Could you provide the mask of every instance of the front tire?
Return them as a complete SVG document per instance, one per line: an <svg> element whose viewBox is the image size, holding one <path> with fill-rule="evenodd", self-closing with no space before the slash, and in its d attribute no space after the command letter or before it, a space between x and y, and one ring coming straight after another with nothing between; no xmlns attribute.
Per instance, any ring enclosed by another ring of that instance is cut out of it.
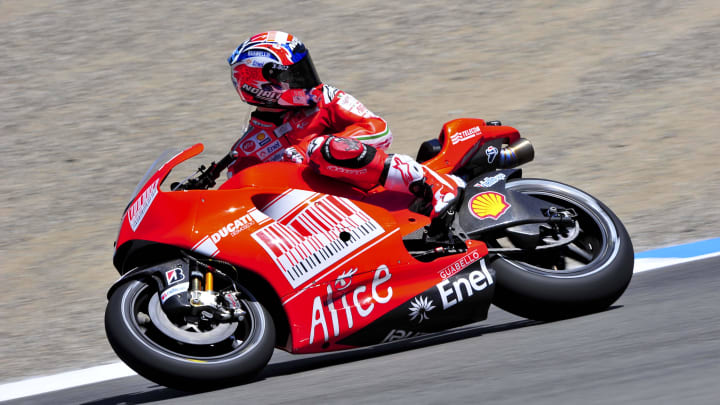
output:
<svg viewBox="0 0 720 405"><path fill-rule="evenodd" d="M273 352L275 340L275 328L271 317L266 309L247 291L242 291L241 305L246 313L245 319L232 326L232 330L227 331L229 324L220 324L215 332L195 330L178 336L194 336L184 342L163 333L169 327L155 324L169 321L164 315L158 320L158 311L163 311L157 298L157 288L152 280L134 280L118 287L109 299L105 315L105 325L107 337L116 354L130 367L145 378L160 384L185 391L200 391L239 382L255 375L267 364Z"/></svg>
<svg viewBox="0 0 720 405"><path fill-rule="evenodd" d="M553 320L582 315L606 309L618 299L628 286L633 273L634 255L632 244L626 229L614 213L604 204L585 192L562 183L541 179L519 179L508 182L507 189L519 192L576 210L580 233L576 240L566 248L532 253L521 259L499 254L490 259L491 266L496 272L497 285L493 303L508 312L534 320ZM581 259L573 265L567 264L573 256Z"/></svg>

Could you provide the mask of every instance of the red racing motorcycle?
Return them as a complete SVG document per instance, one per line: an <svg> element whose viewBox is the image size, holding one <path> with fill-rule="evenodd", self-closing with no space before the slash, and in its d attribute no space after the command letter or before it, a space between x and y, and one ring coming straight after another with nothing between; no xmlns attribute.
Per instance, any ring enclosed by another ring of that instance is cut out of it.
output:
<svg viewBox="0 0 720 405"><path fill-rule="evenodd" d="M377 344L484 320L491 303L514 314L534 320L553 320L604 310L619 298L631 280L634 258L632 243L622 223L603 203L579 189L551 180L522 178L518 166L533 159L533 146L512 127L476 119L458 119L446 123L437 138L421 144L417 159L438 172L453 173L468 182L462 196L443 218L432 221L419 213L413 197L376 187L368 192L315 173L309 166L278 161L249 166L213 190L218 175L238 156L230 154L181 181L165 184L173 167L203 151L202 144L162 154L140 182L124 214L115 247L114 265L122 277L109 289L105 323L108 340L119 357L142 376L163 385L192 391L241 381L258 373L268 362L275 347L293 353L317 353Z"/></svg>

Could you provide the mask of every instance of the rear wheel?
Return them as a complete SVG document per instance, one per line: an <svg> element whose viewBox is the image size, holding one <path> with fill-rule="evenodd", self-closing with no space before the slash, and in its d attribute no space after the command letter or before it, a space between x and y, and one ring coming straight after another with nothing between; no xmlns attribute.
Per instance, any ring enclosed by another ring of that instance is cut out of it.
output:
<svg viewBox="0 0 720 405"><path fill-rule="evenodd" d="M552 320L585 314L605 309L618 299L628 286L633 272L634 256L631 240L624 226L611 210L592 196L576 188L557 182L541 179L518 179L507 183L507 189L547 201L556 206L574 210L576 214L572 242L545 249L540 246L534 250L510 254L499 253L490 259L491 266L496 272L497 286L493 303L499 307L517 315L536 320ZM501 248L506 241L495 239L487 241L489 247Z"/></svg>
<svg viewBox="0 0 720 405"><path fill-rule="evenodd" d="M187 391L197 391L238 382L253 376L267 364L273 352L275 340L275 329L268 311L247 291L242 291L240 305L246 314L243 320L229 323L205 324L172 320L165 314L158 298L156 284L151 280L134 280L122 285L115 290L110 298L106 309L105 320L106 333L111 345L119 357L139 374L162 385Z"/></svg>

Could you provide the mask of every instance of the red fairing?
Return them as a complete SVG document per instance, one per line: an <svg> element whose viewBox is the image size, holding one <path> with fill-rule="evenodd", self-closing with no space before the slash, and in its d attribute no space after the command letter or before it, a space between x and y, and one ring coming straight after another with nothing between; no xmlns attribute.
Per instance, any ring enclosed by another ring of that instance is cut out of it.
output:
<svg viewBox="0 0 720 405"><path fill-rule="evenodd" d="M229 179L220 186L221 191L249 187L253 188L262 187L274 190L278 193L286 191L290 183L294 189L309 190L334 195L369 204L370 206L383 207L382 212L387 211L392 217L388 226L396 226L400 228L401 235L406 235L429 224L429 218L410 211L408 207L415 197L406 193L390 192L379 186L367 192L346 182L321 175L312 170L309 166L286 162L273 162L248 168ZM255 200L262 204L266 201L259 201L257 196ZM272 172L272 176L267 175Z"/></svg>
<svg viewBox="0 0 720 405"><path fill-rule="evenodd" d="M495 139L502 139L507 144L511 144L520 138L520 134L515 128L507 126L495 126L487 125L483 119L463 118L447 122L440 133L439 138L442 145L442 151L437 155L423 164L437 172L445 174L453 172L464 165L483 143Z"/></svg>
<svg viewBox="0 0 720 405"><path fill-rule="evenodd" d="M291 338L286 349L297 353L347 348L338 342L444 279L439 270L455 262L466 253L448 256L426 263L414 259L403 246L402 237L427 224L428 218L407 210L408 200L396 199L397 195L378 188L369 193L316 174L307 166L283 162L263 164L244 170L223 184L219 190L168 191L162 184L172 167L201 151L203 146L196 145L177 156L155 173L140 191L124 216L117 242L115 263L122 273L128 248L134 241L155 242L176 246L209 257L233 263L264 278L280 298L290 324ZM484 243L470 241L467 250L481 257L487 253Z"/></svg>
<svg viewBox="0 0 720 405"><path fill-rule="evenodd" d="M283 298L283 304L291 319L293 334L296 354L350 348L337 342L366 326L421 293L443 281L442 269L450 267L463 256L472 255L483 257L488 253L485 244L470 241L467 253L445 257L429 263L418 262L407 253L403 254L397 247L401 245L400 234L396 229L380 236L360 252L367 253L362 261L347 262L331 273L321 275L322 282Z"/></svg>

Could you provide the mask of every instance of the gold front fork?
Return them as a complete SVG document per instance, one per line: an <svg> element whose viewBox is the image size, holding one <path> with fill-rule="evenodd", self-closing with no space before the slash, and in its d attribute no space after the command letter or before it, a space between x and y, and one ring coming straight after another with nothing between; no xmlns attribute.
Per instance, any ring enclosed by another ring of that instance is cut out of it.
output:
<svg viewBox="0 0 720 405"><path fill-rule="evenodd" d="M205 275L205 291L213 291L214 287L214 283L213 274L210 270Z"/></svg>

